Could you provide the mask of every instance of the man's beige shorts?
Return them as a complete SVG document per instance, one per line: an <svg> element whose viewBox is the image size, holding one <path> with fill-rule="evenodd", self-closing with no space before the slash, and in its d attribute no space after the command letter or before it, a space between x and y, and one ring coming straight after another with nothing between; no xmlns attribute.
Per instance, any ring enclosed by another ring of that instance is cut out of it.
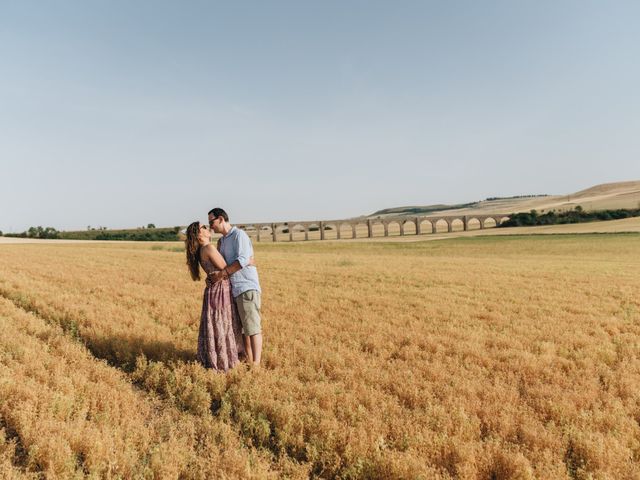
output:
<svg viewBox="0 0 640 480"><path fill-rule="evenodd" d="M243 329L243 334L249 336L255 335L261 333L261 319L260 315L261 301L260 293L255 290L249 290L235 297L235 300L238 310Z"/></svg>

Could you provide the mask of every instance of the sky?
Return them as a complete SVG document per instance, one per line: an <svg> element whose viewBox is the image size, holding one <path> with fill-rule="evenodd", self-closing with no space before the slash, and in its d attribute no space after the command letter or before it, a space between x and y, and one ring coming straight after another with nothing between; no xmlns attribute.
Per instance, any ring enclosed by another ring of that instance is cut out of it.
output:
<svg viewBox="0 0 640 480"><path fill-rule="evenodd" d="M602 1L244 1L234 2L196 1L90 0L64 1L0 0L0 231L17 233L37 224L67 230L101 227L175 226L206 219L208 209L224 207L233 223L349 218L396 206L468 202L498 196L571 193L601 183L640 179L640 28L640 2Z"/></svg>

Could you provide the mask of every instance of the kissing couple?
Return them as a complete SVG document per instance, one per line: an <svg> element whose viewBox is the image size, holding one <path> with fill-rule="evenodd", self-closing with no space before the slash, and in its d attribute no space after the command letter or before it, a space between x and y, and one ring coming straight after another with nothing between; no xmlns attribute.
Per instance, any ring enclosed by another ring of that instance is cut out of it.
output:
<svg viewBox="0 0 640 480"><path fill-rule="evenodd" d="M200 269L204 270L206 279L199 331L197 353L197 359L204 366L224 373L234 367L239 361L244 359L256 368L260 365L262 350L261 317L261 289L253 255L253 247L249 236L242 230L230 224L228 214L222 208L214 208L208 212L208 226L197 221L192 223L187 227L185 244L187 264L193 281L199 281L201 274ZM211 231L222 235L215 248L211 243Z"/></svg>

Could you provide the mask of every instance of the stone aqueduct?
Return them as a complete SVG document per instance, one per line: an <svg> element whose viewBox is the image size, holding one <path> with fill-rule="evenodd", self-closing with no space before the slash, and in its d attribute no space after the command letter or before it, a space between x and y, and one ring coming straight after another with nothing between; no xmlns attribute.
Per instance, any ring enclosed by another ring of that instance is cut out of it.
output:
<svg viewBox="0 0 640 480"><path fill-rule="evenodd" d="M407 224L412 224L411 234L418 235L425 233L437 233L439 223L443 228L446 223L446 232L453 232L455 221L460 223L463 231L469 230L469 224L474 221L479 224L479 229L488 228L487 221L491 220L494 226L498 226L504 221L509 219L509 215L503 214L489 214L485 215L443 216L399 216L379 218L360 218L345 220L304 221L268 223L257 223L237 224L236 226L244 230L256 241L310 240L310 232L319 232L319 240L327 239L327 231L336 232L332 237L337 239L346 238L371 238L379 235L374 235L375 226L382 225L383 229L383 236L389 236L389 227L395 223L399 228L399 235L407 235ZM366 234L358 236L358 226L362 232L366 226ZM305 238L293 238L303 234ZM348 230L345 236L344 229Z"/></svg>

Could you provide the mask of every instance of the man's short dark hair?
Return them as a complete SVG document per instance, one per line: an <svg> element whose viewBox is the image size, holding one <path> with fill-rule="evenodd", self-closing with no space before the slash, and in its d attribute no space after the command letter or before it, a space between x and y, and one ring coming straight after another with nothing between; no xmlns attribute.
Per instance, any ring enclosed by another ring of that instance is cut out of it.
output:
<svg viewBox="0 0 640 480"><path fill-rule="evenodd" d="M229 218L227 214L223 209L219 208L212 208L208 213L208 215L212 215L215 218L222 216L225 221L229 223Z"/></svg>

